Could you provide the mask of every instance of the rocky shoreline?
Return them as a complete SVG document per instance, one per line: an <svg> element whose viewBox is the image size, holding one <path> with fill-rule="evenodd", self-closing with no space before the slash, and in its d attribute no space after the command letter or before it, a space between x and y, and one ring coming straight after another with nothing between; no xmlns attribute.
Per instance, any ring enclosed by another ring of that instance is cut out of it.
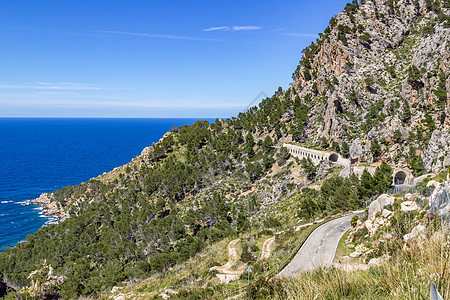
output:
<svg viewBox="0 0 450 300"><path fill-rule="evenodd" d="M69 217L69 215L61 208L60 207L57 202L52 199L53 198L51 193L43 193L37 198L30 201L30 203L37 204L41 207L45 216L54 218L55 222L59 223L63 221Z"/></svg>

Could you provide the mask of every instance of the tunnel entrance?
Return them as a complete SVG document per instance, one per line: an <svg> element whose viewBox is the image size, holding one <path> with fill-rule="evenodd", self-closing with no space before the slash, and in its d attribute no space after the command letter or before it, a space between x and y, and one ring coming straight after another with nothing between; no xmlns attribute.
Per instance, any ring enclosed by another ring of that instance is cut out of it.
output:
<svg viewBox="0 0 450 300"><path fill-rule="evenodd" d="M332 162L337 162L338 160L338 154L334 153L329 156L329 161Z"/></svg>
<svg viewBox="0 0 450 300"><path fill-rule="evenodd" d="M396 173L394 179L394 184L399 185L405 184L406 180L406 173L402 171L400 171Z"/></svg>

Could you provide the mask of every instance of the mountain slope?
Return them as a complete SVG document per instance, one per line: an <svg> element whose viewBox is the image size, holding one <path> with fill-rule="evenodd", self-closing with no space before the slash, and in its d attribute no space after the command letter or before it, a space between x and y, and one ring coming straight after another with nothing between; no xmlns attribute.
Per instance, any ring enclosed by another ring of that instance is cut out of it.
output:
<svg viewBox="0 0 450 300"><path fill-rule="evenodd" d="M383 160L394 166L411 167L417 176L425 172L438 171L450 164L450 121L449 78L450 40L449 1L370 0L346 5L345 10L330 21L330 25L316 42L306 49L299 66L294 73L292 86L286 91L280 89L272 96L234 118L210 124L206 121L174 129L126 165L79 185L65 188L44 196L63 215L60 224L44 227L35 234L27 236L27 241L0 254L0 273L5 284L18 290L33 283L34 294L54 293L65 298L97 294L125 280L146 278L152 275L165 273L193 257L230 237L264 234L267 229L286 229L310 219L360 207L368 197L385 190L391 183L391 169L384 163L372 177L342 179L334 176L339 171L325 162L316 168L309 160L299 161L290 156L283 143L292 142L319 149L332 149L352 158L354 164L369 164ZM248 245L249 261L256 250ZM44 274L48 280L37 279L36 274ZM52 270L52 277L47 276L48 264Z"/></svg>
<svg viewBox="0 0 450 300"><path fill-rule="evenodd" d="M333 141L352 143L356 138L360 138L365 150L364 158L370 162L374 158L370 150L372 141L376 140L382 144L382 152L374 157L380 156L395 164L411 166L411 161L403 153L423 154L434 130L448 131L450 124L450 96L447 92L450 87L450 38L449 1L381 1L364 1L360 4L348 4L344 10L330 21L330 25L318 41L304 50L304 56L293 76L294 80L289 93L291 97L299 96L309 109L309 113L305 123L305 130L293 138L302 142L309 140L318 143L321 138ZM444 144L445 150L437 156L425 155L425 171L435 171L443 166L441 159L447 154L449 146ZM449 156L446 164L450 164Z"/></svg>

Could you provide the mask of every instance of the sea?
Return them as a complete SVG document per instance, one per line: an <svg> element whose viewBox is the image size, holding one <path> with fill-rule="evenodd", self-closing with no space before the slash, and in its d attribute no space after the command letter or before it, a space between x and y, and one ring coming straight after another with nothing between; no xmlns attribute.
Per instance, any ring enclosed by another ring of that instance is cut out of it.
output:
<svg viewBox="0 0 450 300"><path fill-rule="evenodd" d="M124 164L140 153L146 147L157 141L174 126L190 125L200 119L144 119L70 118L0 118L0 252L25 240L26 235L33 233L55 220L43 215L40 206L33 204L24 206L22 203L38 197L42 193L51 192L66 186L79 184ZM213 123L212 119L203 119Z"/></svg>

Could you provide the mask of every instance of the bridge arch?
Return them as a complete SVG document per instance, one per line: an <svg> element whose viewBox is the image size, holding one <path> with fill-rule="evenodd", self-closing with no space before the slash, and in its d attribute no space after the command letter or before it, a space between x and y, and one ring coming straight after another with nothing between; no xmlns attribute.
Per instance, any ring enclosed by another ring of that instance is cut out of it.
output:
<svg viewBox="0 0 450 300"><path fill-rule="evenodd" d="M333 152L330 156L329 154L329 161L332 162L337 162L339 158L338 154L334 153Z"/></svg>

